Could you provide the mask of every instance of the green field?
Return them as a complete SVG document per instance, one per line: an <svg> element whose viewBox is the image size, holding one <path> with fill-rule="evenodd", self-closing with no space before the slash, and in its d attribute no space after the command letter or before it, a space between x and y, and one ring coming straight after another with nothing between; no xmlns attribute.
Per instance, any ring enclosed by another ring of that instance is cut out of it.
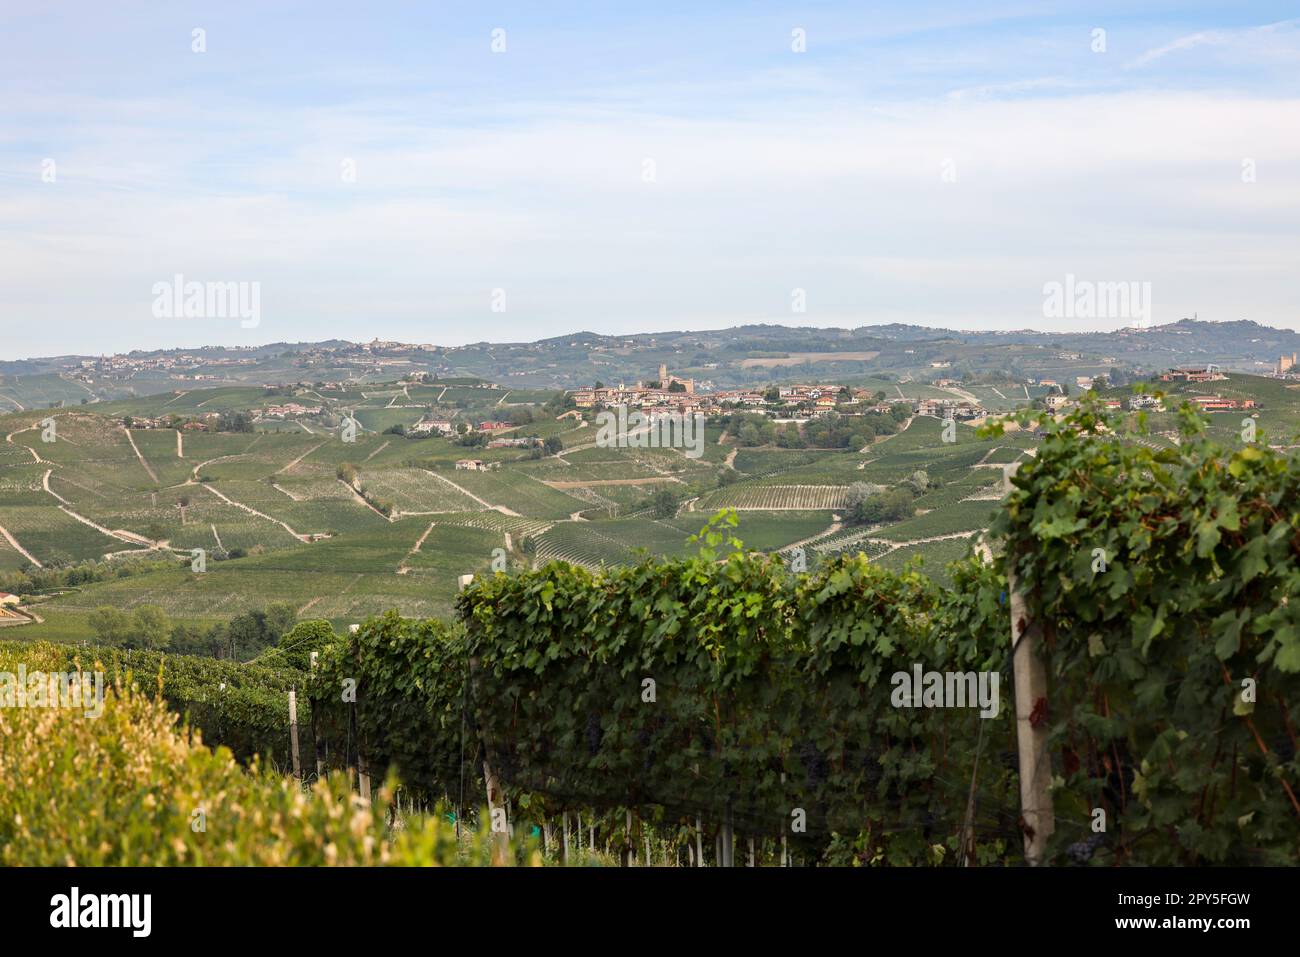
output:
<svg viewBox="0 0 1300 957"><path fill-rule="evenodd" d="M175 620L207 624L283 600L307 616L324 616L339 626L391 608L412 616L450 614L458 576L487 569L504 548L510 562L570 561L594 567L633 562L643 555L680 556L717 508L738 509L737 535L751 549L776 552L802 542L817 556L849 548L892 564L918 553L928 557L957 555L965 545L947 536L983 527L994 501L1001 480L1001 465L1021 455L1032 439L1020 434L982 441L969 426L958 425L956 443L944 443L938 419L914 418L907 429L860 450L737 449L711 424L702 458L690 458L680 449L597 448L593 425L548 418L540 406L554 397L554 391L480 388L469 382L424 384L378 382L299 392L294 401L354 415L362 427L354 441L344 441L342 429L313 420L260 422L253 432L183 431L135 428L128 433L119 418L249 411L286 399L256 386L177 390L56 411L57 441L41 442L40 412L16 410L0 417L8 441L0 445L0 524L42 564L56 566L125 551L175 556L175 567L64 589L32 604L45 622L12 629L28 636L76 640L92 637L87 618L99 606L161 605ZM437 417L473 421L504 416L524 403L538 419L508 434L561 436L563 455L534 458L525 449L470 447L442 438L409 438L381 432L395 423L411 424L435 408ZM924 470L933 485L916 499L917 516L889 527L844 525L846 496L856 483L883 490L907 479ZM0 536L0 573L31 566L21 552ZM456 470L453 463L469 457L495 464L490 471ZM649 503L665 489L672 494L669 511L656 518ZM192 548L206 552L207 572L191 572L188 561ZM344 467L355 472L364 500L338 476ZM907 382L907 395L946 394Z"/></svg>

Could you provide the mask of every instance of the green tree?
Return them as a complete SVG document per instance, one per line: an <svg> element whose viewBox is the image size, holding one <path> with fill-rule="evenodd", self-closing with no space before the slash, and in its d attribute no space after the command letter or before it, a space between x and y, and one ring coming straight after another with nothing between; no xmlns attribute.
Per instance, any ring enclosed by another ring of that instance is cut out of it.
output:
<svg viewBox="0 0 1300 957"><path fill-rule="evenodd" d="M265 611L265 638L268 644L275 644L295 627L297 620L296 608L293 604L285 602L279 602L268 605Z"/></svg>
<svg viewBox="0 0 1300 957"><path fill-rule="evenodd" d="M676 512L677 497L671 490L665 487L661 487L651 497L651 510L654 517L661 519L672 517Z"/></svg>
<svg viewBox="0 0 1300 957"><path fill-rule="evenodd" d="M89 624L96 633L99 643L112 646L120 646L128 640L131 629L131 619L125 612L113 606L98 606L89 616Z"/></svg>
<svg viewBox="0 0 1300 957"><path fill-rule="evenodd" d="M160 606L149 604L136 607L130 625L132 633L127 647L135 647L153 650L160 650L169 646L173 627L169 616Z"/></svg>
<svg viewBox="0 0 1300 957"><path fill-rule="evenodd" d="M322 652L327 647L340 640L333 630L328 621L317 619L297 623L291 630L281 636L276 646L281 652L285 664L304 670L309 670L311 663L311 652Z"/></svg>

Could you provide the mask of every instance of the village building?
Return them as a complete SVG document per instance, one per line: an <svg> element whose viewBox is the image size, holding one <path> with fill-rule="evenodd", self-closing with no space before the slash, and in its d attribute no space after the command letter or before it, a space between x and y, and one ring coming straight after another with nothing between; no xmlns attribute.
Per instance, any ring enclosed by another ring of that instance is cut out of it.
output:
<svg viewBox="0 0 1300 957"><path fill-rule="evenodd" d="M1194 366L1174 367L1159 377L1161 381L1186 381L1192 383L1223 380L1227 378L1213 363L1203 366Z"/></svg>

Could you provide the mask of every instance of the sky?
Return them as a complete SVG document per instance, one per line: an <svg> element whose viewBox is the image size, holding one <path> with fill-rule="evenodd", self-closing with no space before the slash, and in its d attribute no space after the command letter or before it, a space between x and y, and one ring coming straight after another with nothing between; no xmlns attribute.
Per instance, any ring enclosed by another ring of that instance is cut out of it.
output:
<svg viewBox="0 0 1300 957"><path fill-rule="evenodd" d="M611 335L756 323L848 327L898 322L963 329L1103 330L1193 316L1300 328L1300 13L1294 3L1092 3L678 3L194 2L0 1L0 359L159 348L372 338L455 345L480 341L526 341L584 330ZM1135 304L1052 312L1048 287L1132 283ZM238 283L245 309L210 293ZM166 309L199 290L191 309Z"/></svg>

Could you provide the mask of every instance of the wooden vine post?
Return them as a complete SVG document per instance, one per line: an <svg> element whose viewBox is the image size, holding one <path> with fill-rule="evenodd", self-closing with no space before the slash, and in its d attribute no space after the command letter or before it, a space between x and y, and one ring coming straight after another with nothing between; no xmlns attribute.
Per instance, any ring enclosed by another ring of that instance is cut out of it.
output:
<svg viewBox="0 0 1300 957"><path fill-rule="evenodd" d="M1054 829L1054 812L1051 791L1051 767L1047 744L1048 731L1046 713L1048 688L1046 664L1041 653L1043 633L1042 623L1034 618L1034 605L1018 585L1015 556L1007 561L1008 592L1012 626L1011 630L1021 809L1021 821L1026 861L1031 867L1043 863L1047 842Z"/></svg>
<svg viewBox="0 0 1300 957"><path fill-rule="evenodd" d="M288 693L288 705L292 764L294 776L298 778L302 778L302 771L300 759L296 689L290 689Z"/></svg>
<svg viewBox="0 0 1300 957"><path fill-rule="evenodd" d="M508 813L503 799L499 780L491 765L486 740L484 743L483 771L490 826L493 836L493 865L504 866L508 861L509 835ZM471 658L469 663L471 676L477 669L479 663L477 658Z"/></svg>
<svg viewBox="0 0 1300 957"><path fill-rule="evenodd" d="M324 776L323 750L318 720L319 706L319 698L313 697L308 700L311 710L310 726L316 767L316 773L318 780ZM310 672L315 673L318 663L318 652L312 651L310 655Z"/></svg>
<svg viewBox="0 0 1300 957"><path fill-rule="evenodd" d="M489 757L490 750L485 739L483 743L483 768L486 796L489 814L489 822L493 837L493 865L503 866L508 863L510 834L508 816L499 780L492 767ZM462 591L473 582L473 574L458 576L458 590ZM472 656L469 660L469 671L471 679L479 667L479 659Z"/></svg>

